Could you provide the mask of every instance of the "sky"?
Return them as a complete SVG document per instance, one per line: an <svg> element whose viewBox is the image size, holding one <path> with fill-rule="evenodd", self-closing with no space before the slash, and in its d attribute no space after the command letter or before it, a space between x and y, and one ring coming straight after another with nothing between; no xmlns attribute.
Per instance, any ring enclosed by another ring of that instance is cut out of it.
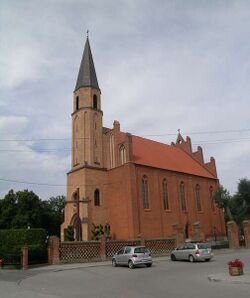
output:
<svg viewBox="0 0 250 298"><path fill-rule="evenodd" d="M12 188L16 191L26 189L32 190L43 199L59 195L66 194L66 174L71 168L71 119L73 94L86 37L86 31L89 30L89 38L99 85L102 95L103 125L111 128L115 119L121 123L121 130L168 144L176 140L178 128L184 137L190 136L194 152L200 144L203 149L205 160L209 161L211 155L215 158L220 183L233 194L237 189L237 184L242 177L250 178L250 115L249 111L250 81L250 1L154 0L42 0L0 0L0 199Z"/></svg>

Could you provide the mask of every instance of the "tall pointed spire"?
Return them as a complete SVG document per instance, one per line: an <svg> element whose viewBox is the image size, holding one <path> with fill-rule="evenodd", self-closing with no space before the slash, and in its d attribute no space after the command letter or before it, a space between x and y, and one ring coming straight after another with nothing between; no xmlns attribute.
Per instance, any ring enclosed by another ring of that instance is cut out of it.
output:
<svg viewBox="0 0 250 298"><path fill-rule="evenodd" d="M76 84L75 89L74 91L78 90L81 87L93 87L97 89L99 89L99 87L96 74L93 60L90 46L89 41L88 35L87 33L87 37L81 62L80 66L77 80Z"/></svg>

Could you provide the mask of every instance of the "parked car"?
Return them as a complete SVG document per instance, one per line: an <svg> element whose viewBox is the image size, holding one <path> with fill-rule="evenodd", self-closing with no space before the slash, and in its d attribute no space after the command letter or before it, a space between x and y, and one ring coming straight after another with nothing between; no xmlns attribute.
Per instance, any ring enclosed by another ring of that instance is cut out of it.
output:
<svg viewBox="0 0 250 298"><path fill-rule="evenodd" d="M118 265L126 265L131 269L132 269L136 266L144 264L148 267L151 267L153 262L152 259L151 255L149 251L146 247L142 246L125 246L116 253L112 258L112 264L115 268Z"/></svg>
<svg viewBox="0 0 250 298"><path fill-rule="evenodd" d="M181 260L189 260L190 262L199 261L210 261L213 256L213 251L212 253L211 245L208 243L200 243L188 242L183 245L176 248L172 251L170 256L172 261Z"/></svg>

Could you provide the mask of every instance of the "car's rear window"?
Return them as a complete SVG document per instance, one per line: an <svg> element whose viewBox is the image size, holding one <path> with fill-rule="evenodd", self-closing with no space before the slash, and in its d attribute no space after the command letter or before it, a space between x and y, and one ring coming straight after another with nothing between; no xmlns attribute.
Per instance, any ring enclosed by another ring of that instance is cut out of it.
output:
<svg viewBox="0 0 250 298"><path fill-rule="evenodd" d="M147 248L143 247L137 247L139 248L135 248L134 251L136 253L148 253L149 251Z"/></svg>
<svg viewBox="0 0 250 298"><path fill-rule="evenodd" d="M210 244L204 243L199 243L198 246L199 249L204 249L211 248Z"/></svg>

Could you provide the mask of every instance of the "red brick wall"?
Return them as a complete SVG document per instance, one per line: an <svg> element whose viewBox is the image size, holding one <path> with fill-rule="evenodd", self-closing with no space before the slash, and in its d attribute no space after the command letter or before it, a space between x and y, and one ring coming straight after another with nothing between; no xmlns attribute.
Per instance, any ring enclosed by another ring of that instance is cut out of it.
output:
<svg viewBox="0 0 250 298"><path fill-rule="evenodd" d="M111 235L112 239L133 239L138 237L138 233L135 228L138 226L136 215L137 211L135 195L135 187L133 187L133 178L134 164L126 164L126 165L113 169L108 172L108 192L106 198L110 207L108 212L108 216L110 220L111 231Z"/></svg>
<svg viewBox="0 0 250 298"><path fill-rule="evenodd" d="M217 236L221 235L225 235L225 226L222 212L215 205L215 210L212 212L211 201L209 195L209 187L212 186L215 191L217 184L217 180L209 179L154 169L149 167L137 166L136 170L137 178L137 193L139 197L140 212L139 215L141 227L140 232L147 237L169 237L172 233L172 225L177 223L185 229L185 226L188 221L189 229L189 237L191 237L192 227L195 222L200 222L201 230L207 237L211 237L214 231L213 228L216 227ZM149 187L149 210L144 210L142 204L142 200L141 181L144 174L148 177ZM168 182L169 199L170 211L163 210L162 193L162 181L165 177ZM179 186L182 180L185 186L185 190L187 210L182 212L180 202L180 193ZM201 196L202 211L198 212L197 207L195 193L195 188L196 184L200 184Z"/></svg>

